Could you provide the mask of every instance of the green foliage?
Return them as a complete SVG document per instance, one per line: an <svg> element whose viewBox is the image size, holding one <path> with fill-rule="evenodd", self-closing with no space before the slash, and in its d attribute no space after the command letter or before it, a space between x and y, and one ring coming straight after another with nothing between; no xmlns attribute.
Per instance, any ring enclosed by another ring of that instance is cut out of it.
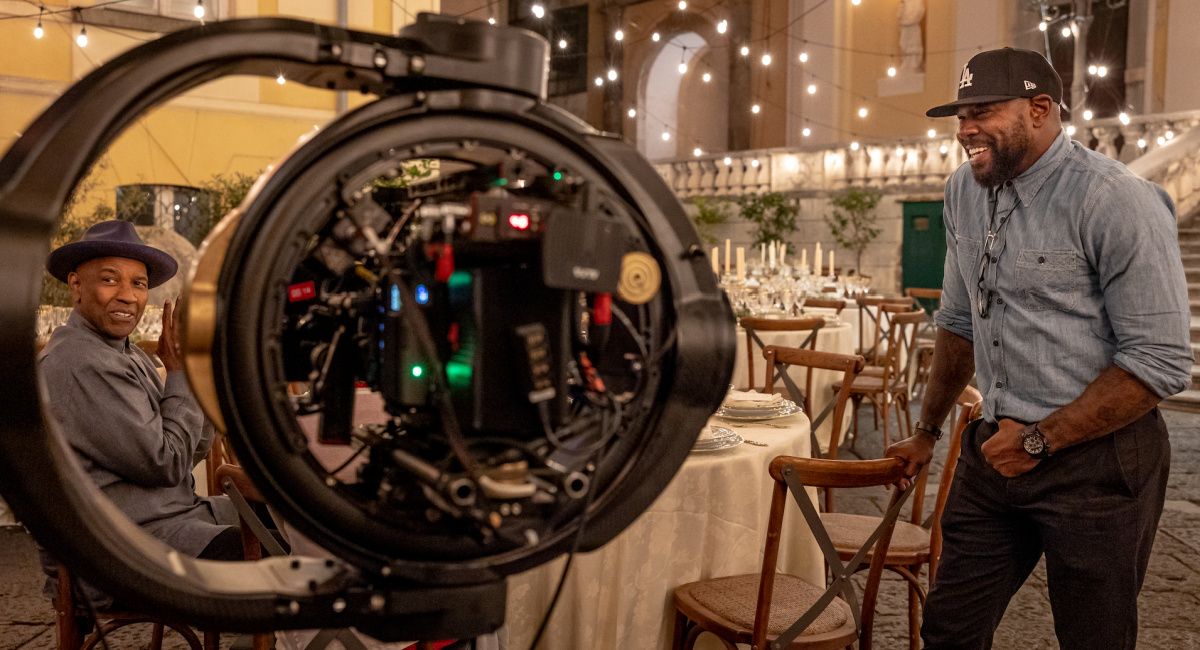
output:
<svg viewBox="0 0 1200 650"><path fill-rule="evenodd" d="M694 224L703 241L709 244L717 243L717 238L711 233L714 227L724 224L728 221L730 205L727 201L703 197L695 197L690 202L696 209L695 214L691 217Z"/></svg>
<svg viewBox="0 0 1200 650"><path fill-rule="evenodd" d="M434 173L434 161L430 159L412 159L404 162L400 167L396 176L392 177L379 177L374 182L374 186L382 188L404 188L417 180L429 177Z"/></svg>
<svg viewBox="0 0 1200 650"><path fill-rule="evenodd" d="M754 224L754 245L759 245L774 241L786 242L797 229L797 217L800 209L784 194L776 192L770 192L761 195L744 197L739 200L739 204L742 218Z"/></svg>
<svg viewBox="0 0 1200 650"><path fill-rule="evenodd" d="M826 221L837 244L841 247L856 253L856 271L862 274L862 256L868 245L878 237L882 230L875 225L878 218L875 210L882 196L878 191L858 188L849 188L831 197L830 202L835 208L832 214L826 216Z"/></svg>
<svg viewBox="0 0 1200 650"><path fill-rule="evenodd" d="M235 208L240 205L261 173L247 174L239 172L234 172L229 174L217 174L200 184L200 188L208 194L207 213L207 223L201 227L205 237L215 225Z"/></svg>

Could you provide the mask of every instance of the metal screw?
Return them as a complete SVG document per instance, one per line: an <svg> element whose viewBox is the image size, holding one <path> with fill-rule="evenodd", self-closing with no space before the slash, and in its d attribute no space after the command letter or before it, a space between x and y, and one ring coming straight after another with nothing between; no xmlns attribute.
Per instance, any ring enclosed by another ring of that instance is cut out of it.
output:
<svg viewBox="0 0 1200 650"><path fill-rule="evenodd" d="M373 64L378 68L386 68L388 61L387 55L383 51L377 50L374 54L373 60Z"/></svg>
<svg viewBox="0 0 1200 650"><path fill-rule="evenodd" d="M426 59L422 56L413 56L409 62L409 72L413 74L419 74L423 73L426 67Z"/></svg>

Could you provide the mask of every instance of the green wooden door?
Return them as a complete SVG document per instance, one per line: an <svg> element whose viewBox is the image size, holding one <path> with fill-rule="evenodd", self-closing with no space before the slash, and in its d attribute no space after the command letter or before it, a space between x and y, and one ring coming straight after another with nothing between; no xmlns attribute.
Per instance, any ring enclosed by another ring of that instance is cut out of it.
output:
<svg viewBox="0 0 1200 650"><path fill-rule="evenodd" d="M903 288L941 288L942 284L946 244L942 201L929 201L927 202L905 202L903 206L902 275Z"/></svg>

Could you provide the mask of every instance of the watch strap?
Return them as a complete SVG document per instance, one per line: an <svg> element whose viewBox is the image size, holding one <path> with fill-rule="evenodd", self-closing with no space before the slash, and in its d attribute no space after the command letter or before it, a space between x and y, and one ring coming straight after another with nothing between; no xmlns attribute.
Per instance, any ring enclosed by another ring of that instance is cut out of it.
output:
<svg viewBox="0 0 1200 650"><path fill-rule="evenodd" d="M934 438L935 441L939 440L943 437L943 432L941 428L935 424L922 420L918 420L914 426L915 430L926 434Z"/></svg>

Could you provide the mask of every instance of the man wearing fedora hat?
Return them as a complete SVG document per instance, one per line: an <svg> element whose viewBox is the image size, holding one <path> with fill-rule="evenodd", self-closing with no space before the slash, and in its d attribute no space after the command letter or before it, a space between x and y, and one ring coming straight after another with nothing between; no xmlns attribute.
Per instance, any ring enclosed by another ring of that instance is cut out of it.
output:
<svg viewBox="0 0 1200 650"><path fill-rule="evenodd" d="M1137 638L1137 601L1164 500L1170 449L1158 402L1188 386L1192 364L1188 294L1177 241L1174 206L1163 189L1131 173L1126 167L1067 138L1060 122L1062 82L1047 60L1036 52L1007 48L977 53L960 72L957 100L928 110L930 117L957 116L959 141L969 159L946 182L944 212L947 248L935 354L916 435L892 445L885 453L905 460L910 477L927 463L956 396L974 375L984 396L983 417L964 432L961 453L942 520L944 546L940 566L926 603L922 633L926 648L987 648L1012 596L1044 555L1056 635L1063 648L1134 648Z"/></svg>
<svg viewBox="0 0 1200 650"><path fill-rule="evenodd" d="M162 333L158 343L158 356L165 369L165 380L150 357L129 339L145 309L150 289L170 279L177 271L177 262L166 253L143 243L130 222L106 220L91 227L79 240L52 251L46 265L52 276L68 284L75 307L65 325L56 329L39 356L39 366L52 414L90 477L119 509L151 534L182 553L201 558L233 560L242 558L237 513L226 496L202 498L196 495L192 470L209 452L214 434L189 390L176 337L173 304L165 302Z"/></svg>

